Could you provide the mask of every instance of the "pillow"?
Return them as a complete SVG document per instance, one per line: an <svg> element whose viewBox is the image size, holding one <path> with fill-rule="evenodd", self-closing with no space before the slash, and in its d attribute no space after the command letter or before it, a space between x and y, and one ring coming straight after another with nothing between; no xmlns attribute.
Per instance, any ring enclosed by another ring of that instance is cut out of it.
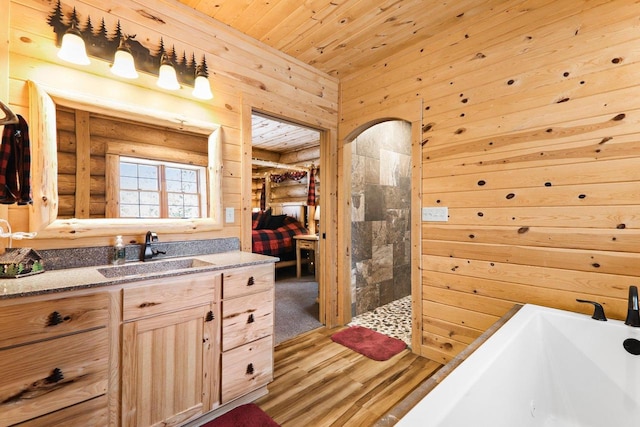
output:
<svg viewBox="0 0 640 427"><path fill-rule="evenodd" d="M264 229L269 227L267 227L272 211L270 207L268 210L264 211L258 220L258 222L255 228L256 229Z"/></svg>
<svg viewBox="0 0 640 427"><path fill-rule="evenodd" d="M283 226L284 224L285 218L288 216L285 214L281 215L270 215L267 224L265 228L273 230Z"/></svg>
<svg viewBox="0 0 640 427"><path fill-rule="evenodd" d="M259 224L262 219L263 214L264 216L264 211L257 211L252 213L252 229L257 229Z"/></svg>

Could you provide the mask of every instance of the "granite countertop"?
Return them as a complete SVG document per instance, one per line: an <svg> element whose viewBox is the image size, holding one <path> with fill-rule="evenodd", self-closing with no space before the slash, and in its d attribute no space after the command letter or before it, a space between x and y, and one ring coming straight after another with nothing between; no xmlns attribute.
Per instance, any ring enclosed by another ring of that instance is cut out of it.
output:
<svg viewBox="0 0 640 427"><path fill-rule="evenodd" d="M219 270L275 262L278 258L242 251L231 251L214 254L159 259L145 262L126 262L125 267L140 265L142 273L124 276L106 277L99 270L123 267L106 265L46 271L42 273L15 279L0 279L0 300L35 295L60 292L118 284L160 277L173 276ZM163 263L172 263L191 259L196 260L193 267L173 269L164 271L160 268Z"/></svg>

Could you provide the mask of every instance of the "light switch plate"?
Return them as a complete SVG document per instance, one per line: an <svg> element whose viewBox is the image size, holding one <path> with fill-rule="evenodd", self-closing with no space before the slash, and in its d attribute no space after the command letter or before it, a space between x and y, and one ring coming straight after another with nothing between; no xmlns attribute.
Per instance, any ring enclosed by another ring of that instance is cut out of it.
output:
<svg viewBox="0 0 640 427"><path fill-rule="evenodd" d="M234 223L234 208L227 207L225 210L225 222L228 223Z"/></svg>
<svg viewBox="0 0 640 427"><path fill-rule="evenodd" d="M422 221L448 222L448 207L422 207Z"/></svg>

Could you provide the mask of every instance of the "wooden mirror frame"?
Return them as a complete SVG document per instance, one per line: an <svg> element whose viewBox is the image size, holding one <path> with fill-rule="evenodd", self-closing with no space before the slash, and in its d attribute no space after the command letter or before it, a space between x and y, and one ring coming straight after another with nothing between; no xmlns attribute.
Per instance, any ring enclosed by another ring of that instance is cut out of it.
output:
<svg viewBox="0 0 640 427"><path fill-rule="evenodd" d="M162 228L165 233L192 233L222 229L222 153L221 130L219 125L166 113L138 106L129 105L112 100L44 86L29 80L30 130L32 165L32 187L34 204L29 207L29 231L38 233L38 238L71 239L112 236L119 234L135 234L148 229L150 224L157 229ZM56 104L119 118L132 119L143 123L208 135L208 165L209 217L193 219L126 219L116 218L94 219L58 219L57 162Z"/></svg>

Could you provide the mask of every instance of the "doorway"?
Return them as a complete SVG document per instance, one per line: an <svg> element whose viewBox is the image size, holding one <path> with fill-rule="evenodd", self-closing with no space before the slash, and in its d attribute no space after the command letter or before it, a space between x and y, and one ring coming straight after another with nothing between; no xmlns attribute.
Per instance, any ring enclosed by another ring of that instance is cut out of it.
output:
<svg viewBox="0 0 640 427"><path fill-rule="evenodd" d="M411 312L405 308L411 306L411 152L411 123L399 119L376 124L359 134L351 143L351 292L352 298L351 313L356 323L362 324L363 315L377 324L377 329L386 323L391 328L407 328L403 337L411 337ZM374 318L378 312L380 319ZM396 335L402 331L394 331Z"/></svg>
<svg viewBox="0 0 640 427"><path fill-rule="evenodd" d="M252 182L251 188L252 228L252 251L281 258L276 264L275 340L276 344L323 325L320 304L320 278L319 265L322 259L319 247L319 234L321 182L321 164L320 145L322 131L264 113L252 110L251 121L251 160ZM270 239L268 244L263 245L266 239Z"/></svg>

